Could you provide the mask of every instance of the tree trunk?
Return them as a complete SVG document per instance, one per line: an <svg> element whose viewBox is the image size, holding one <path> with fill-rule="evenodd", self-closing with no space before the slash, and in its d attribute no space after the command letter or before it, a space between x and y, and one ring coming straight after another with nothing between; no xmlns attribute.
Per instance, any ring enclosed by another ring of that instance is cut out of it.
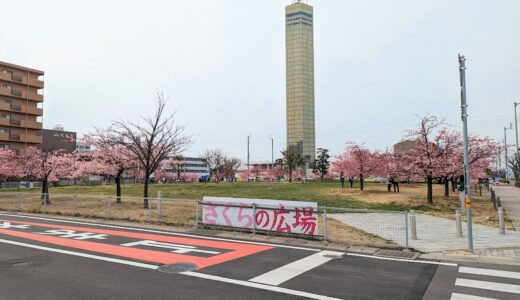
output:
<svg viewBox="0 0 520 300"><path fill-rule="evenodd" d="M144 207L145 209L148 208L149 204L148 199L149 192L148 194L148 189L150 174L149 175L147 171L145 174L144 191L143 198L144 196Z"/></svg>
<svg viewBox="0 0 520 300"><path fill-rule="evenodd" d="M42 204L44 204L44 200L46 203L46 204L50 204L51 203L49 195L49 189L48 180L46 176L42 181L42 194L41 196ZM43 199L45 199L46 196L46 201Z"/></svg>
<svg viewBox="0 0 520 300"><path fill-rule="evenodd" d="M116 189L116 203L121 203L121 174L119 174L115 177Z"/></svg>
<svg viewBox="0 0 520 300"><path fill-rule="evenodd" d="M429 176L428 174L427 179L427 200L429 204L432 204L433 202L433 179L430 174Z"/></svg>
<svg viewBox="0 0 520 300"><path fill-rule="evenodd" d="M360 190L363 191L364 189L364 181L363 174L360 174Z"/></svg>
<svg viewBox="0 0 520 300"><path fill-rule="evenodd" d="M289 183L292 183L292 169L289 168Z"/></svg>
<svg viewBox="0 0 520 300"><path fill-rule="evenodd" d="M445 197L449 197L449 182L447 178L444 178L444 195Z"/></svg>
<svg viewBox="0 0 520 300"><path fill-rule="evenodd" d="M456 186L454 177L453 176L450 180L451 182L451 186L452 192L456 192Z"/></svg>

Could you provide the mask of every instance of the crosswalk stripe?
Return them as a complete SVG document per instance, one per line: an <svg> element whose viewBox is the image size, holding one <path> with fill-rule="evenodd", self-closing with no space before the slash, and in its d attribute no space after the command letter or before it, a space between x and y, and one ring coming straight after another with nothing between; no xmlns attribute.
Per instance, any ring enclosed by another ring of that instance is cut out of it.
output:
<svg viewBox="0 0 520 300"><path fill-rule="evenodd" d="M322 251L315 254L306 257L297 261L288 264L281 267L268 272L249 280L248 281L276 286L295 277L302 274L327 262L335 258L330 257L326 257L326 255L336 256L340 256L344 254L343 252L327 251Z"/></svg>
<svg viewBox="0 0 520 300"><path fill-rule="evenodd" d="M464 267L460 267L459 270L460 273L466 273L471 274L482 275L500 277L516 279L520 279L520 272L515 272L498 270L488 269L478 268Z"/></svg>
<svg viewBox="0 0 520 300"><path fill-rule="evenodd" d="M465 294L456 293L452 293L450 300L498 300L500 299L493 298L483 297Z"/></svg>
<svg viewBox="0 0 520 300"><path fill-rule="evenodd" d="M455 285L480 289L483 289L509 293L520 294L520 285L507 284L476 280L457 278L455 284Z"/></svg>

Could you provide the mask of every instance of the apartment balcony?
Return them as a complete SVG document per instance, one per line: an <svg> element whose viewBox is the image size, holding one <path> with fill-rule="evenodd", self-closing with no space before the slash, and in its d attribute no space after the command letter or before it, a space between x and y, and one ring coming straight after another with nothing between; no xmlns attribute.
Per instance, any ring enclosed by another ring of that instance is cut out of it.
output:
<svg viewBox="0 0 520 300"><path fill-rule="evenodd" d="M2 95L21 98L22 99L27 99L35 101L42 102L43 100L43 95L38 94L33 92L28 92L20 90L3 88L4 87L0 87L0 95Z"/></svg>
<svg viewBox="0 0 520 300"><path fill-rule="evenodd" d="M6 111L22 113L26 113L32 115L38 116L42 116L43 114L43 109L37 107L31 106L26 106L18 105L14 104L0 103L0 111Z"/></svg>
<svg viewBox="0 0 520 300"><path fill-rule="evenodd" d="M8 119L0 118L0 126L4 126L17 127L33 129L42 129L42 123L40 122L32 121L28 121L21 119L13 119L15 118Z"/></svg>
<svg viewBox="0 0 520 300"><path fill-rule="evenodd" d="M44 88L44 82L40 80L31 78L27 78L26 76L21 76L8 74L1 72L0 73L0 80L5 81L31 86L40 89Z"/></svg>
<svg viewBox="0 0 520 300"><path fill-rule="evenodd" d="M20 142L21 140L21 136L18 134L9 134L9 139L12 141Z"/></svg>
<svg viewBox="0 0 520 300"><path fill-rule="evenodd" d="M41 136L28 134L29 135L23 134L18 134L0 133L0 141L5 142L13 142L24 143L37 144L41 144L43 140Z"/></svg>

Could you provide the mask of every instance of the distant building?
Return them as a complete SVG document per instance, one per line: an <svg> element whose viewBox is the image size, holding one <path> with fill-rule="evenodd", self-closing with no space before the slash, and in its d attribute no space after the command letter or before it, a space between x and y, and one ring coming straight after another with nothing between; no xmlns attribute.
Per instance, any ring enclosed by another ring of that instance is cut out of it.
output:
<svg viewBox="0 0 520 300"><path fill-rule="evenodd" d="M23 150L28 147L39 147L42 142L42 137L39 133L42 128L42 124L38 119L42 117L43 113L41 106L43 99L42 91L44 87L43 76L45 72L0 61L0 148L18 150Z"/></svg>
<svg viewBox="0 0 520 300"><path fill-rule="evenodd" d="M195 174L199 175L199 178L206 178L209 176L210 172L209 167L206 160L202 158L192 157L183 157L181 168L183 168L183 173L188 173ZM169 172L173 172L173 170L167 168L163 171Z"/></svg>
<svg viewBox="0 0 520 300"><path fill-rule="evenodd" d="M62 127L54 127L60 130L50 129L41 129L42 141L42 151L49 152L57 150L63 150L67 153L73 153L76 149L76 132L72 132L64 131Z"/></svg>
<svg viewBox="0 0 520 300"><path fill-rule="evenodd" d="M81 141L77 141L76 144L76 153L81 154L90 153L92 150L91 145Z"/></svg>
<svg viewBox="0 0 520 300"><path fill-rule="evenodd" d="M253 171L264 172L273 168L273 164L269 163L251 163L250 166L250 170Z"/></svg>
<svg viewBox="0 0 520 300"><path fill-rule="evenodd" d="M294 0L291 5L286 6L285 13L286 35L286 97L287 147L295 147L303 157L313 164L315 159L316 150L315 143L315 104L314 81L314 51L313 28L313 7L306 4L299 0Z"/></svg>
<svg viewBox="0 0 520 300"><path fill-rule="evenodd" d="M407 153L409 151L417 146L417 141L415 140L405 140L398 143L393 146L394 152L394 154L398 155L402 155Z"/></svg>

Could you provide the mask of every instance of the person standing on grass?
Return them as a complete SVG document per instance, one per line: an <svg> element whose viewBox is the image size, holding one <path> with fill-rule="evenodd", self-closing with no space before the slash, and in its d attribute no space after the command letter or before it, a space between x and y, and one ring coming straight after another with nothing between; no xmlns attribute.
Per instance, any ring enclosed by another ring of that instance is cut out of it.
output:
<svg viewBox="0 0 520 300"><path fill-rule="evenodd" d="M392 178L390 174L388 174L386 178L387 189L389 193L391 190L392 182Z"/></svg>
<svg viewBox="0 0 520 300"><path fill-rule="evenodd" d="M396 176L392 176L393 180L393 188L394 192L398 192L399 194L399 183L400 179L399 176L395 175Z"/></svg>
<svg viewBox="0 0 520 300"><path fill-rule="evenodd" d="M345 179L344 174L342 171L340 174L340 180L341 188L344 188Z"/></svg>
<svg viewBox="0 0 520 300"><path fill-rule="evenodd" d="M354 178L355 177L349 177L349 180L350 188L353 188Z"/></svg>

